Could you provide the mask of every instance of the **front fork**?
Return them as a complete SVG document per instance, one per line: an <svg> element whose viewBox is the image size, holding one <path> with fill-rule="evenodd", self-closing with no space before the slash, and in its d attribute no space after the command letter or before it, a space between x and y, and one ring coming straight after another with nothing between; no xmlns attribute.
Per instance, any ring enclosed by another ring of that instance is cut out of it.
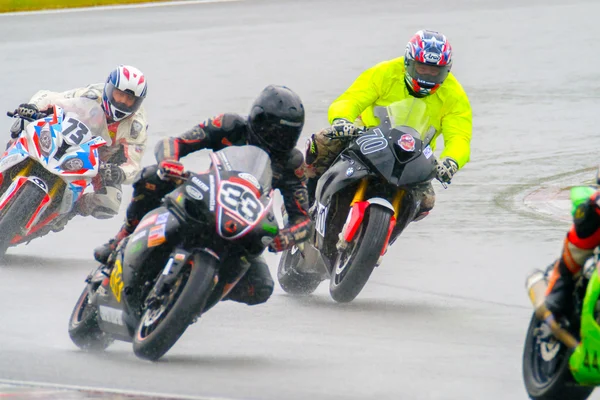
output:
<svg viewBox="0 0 600 400"><path fill-rule="evenodd" d="M403 199L406 193L404 189L398 189L394 195L391 205L385 199L376 198L365 200L365 196L369 181L367 176L361 180L350 205L351 207L348 217L340 233L338 242L335 247L340 251L345 250L350 242L354 239L355 235L363 221L365 212L370 204L380 204L387 207L392 207L394 214L390 220L386 239L380 255L383 256L387 250L390 238L395 226L402 204Z"/></svg>

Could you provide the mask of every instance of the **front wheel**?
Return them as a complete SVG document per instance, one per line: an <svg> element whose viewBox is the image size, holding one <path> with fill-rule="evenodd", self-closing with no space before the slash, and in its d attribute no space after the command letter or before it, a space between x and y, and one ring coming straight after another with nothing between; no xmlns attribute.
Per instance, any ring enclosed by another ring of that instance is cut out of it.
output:
<svg viewBox="0 0 600 400"><path fill-rule="evenodd" d="M69 335L73 343L81 349L91 351L100 351L105 349L112 343L112 339L100 329L97 319L97 307L89 303L89 289L86 285L75 306L69 321Z"/></svg>
<svg viewBox="0 0 600 400"><path fill-rule="evenodd" d="M10 246L11 241L16 235L20 233L34 213L46 195L43 191L34 184L30 182L25 182L13 199L7 205L5 209L1 210L2 214L0 221L0 258L4 257L7 250Z"/></svg>
<svg viewBox="0 0 600 400"><path fill-rule="evenodd" d="M278 276L278 281L282 289L287 293L294 295L308 295L314 292L322 281L320 275L313 273L303 273L298 271L297 268L303 261L303 257L297 246L295 246L290 250L284 251L280 259L277 276Z"/></svg>
<svg viewBox="0 0 600 400"><path fill-rule="evenodd" d="M522 363L524 383L529 397L534 400L586 400L591 394L595 387L579 386L572 377L569 366L569 361L572 351L554 337L545 325L533 315L530 323L525 342Z"/></svg>
<svg viewBox="0 0 600 400"><path fill-rule="evenodd" d="M364 220L354 238L347 248L339 253L332 271L330 283L330 293L333 299L338 302L350 302L359 294L367 282L380 256L386 241L392 212L384 207L376 205L370 205Z"/></svg>
<svg viewBox="0 0 600 400"><path fill-rule="evenodd" d="M177 341L189 326L201 312L214 286L214 279L217 269L217 260L205 253L196 253L186 265L182 267L177 278L167 293L156 297L154 302L145 309L133 338L133 351L140 358L155 361L164 355Z"/></svg>

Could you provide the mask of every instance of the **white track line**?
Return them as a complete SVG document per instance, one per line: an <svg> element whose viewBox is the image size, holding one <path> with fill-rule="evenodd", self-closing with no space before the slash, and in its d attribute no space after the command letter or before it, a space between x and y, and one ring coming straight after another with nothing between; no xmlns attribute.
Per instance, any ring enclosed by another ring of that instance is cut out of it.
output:
<svg viewBox="0 0 600 400"><path fill-rule="evenodd" d="M60 384L56 384L43 382L27 381L0 379L0 384L12 385L13 386L40 388L47 389L47 388L68 390L77 391L88 391L101 392L134 396L134 395L158 398L182 400L241 400L239 399L218 397L202 396L191 396L172 394L159 393L139 391L129 390L122 390L106 388Z"/></svg>
<svg viewBox="0 0 600 400"><path fill-rule="evenodd" d="M98 11L102 11L122 9L132 9L147 8L162 7L190 5L214 3L233 2L245 1L243 0L181 0L179 1L160 2L150 3L134 4L114 5L90 7L72 8L57 9L34 11L26 11L14 12L0 13L0 17L13 16L22 16L41 15L63 13L72 13Z"/></svg>

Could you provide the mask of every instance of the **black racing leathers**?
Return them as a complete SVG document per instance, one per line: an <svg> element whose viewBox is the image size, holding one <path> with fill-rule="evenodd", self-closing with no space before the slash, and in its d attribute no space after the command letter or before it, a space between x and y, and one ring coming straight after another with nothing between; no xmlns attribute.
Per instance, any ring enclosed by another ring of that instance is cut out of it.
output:
<svg viewBox="0 0 600 400"><path fill-rule="evenodd" d="M247 121L239 115L227 113L211 118L187 131L178 137L169 137L159 142L155 149L155 155L158 162L168 159L177 160L193 152L204 149L219 150L232 145L243 145L248 143L249 129ZM273 181L272 187L280 190L289 219L289 231L295 243L307 240L312 223L308 215L308 197L304 173L302 152L294 148L285 158L272 158ZM134 227L148 211L159 206L162 198L175 188L175 184L158 178L156 165L145 168L134 184L133 198L127 210L127 225ZM251 267L227 298L251 305L266 302L273 290L274 283L266 264L259 254L250 259Z"/></svg>

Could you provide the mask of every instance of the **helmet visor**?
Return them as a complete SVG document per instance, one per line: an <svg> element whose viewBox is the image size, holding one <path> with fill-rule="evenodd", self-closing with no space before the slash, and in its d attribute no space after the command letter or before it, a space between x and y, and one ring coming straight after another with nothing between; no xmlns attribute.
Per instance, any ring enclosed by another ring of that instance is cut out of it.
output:
<svg viewBox="0 0 600 400"><path fill-rule="evenodd" d="M272 124L258 125L255 124L251 129L253 128L257 141L261 143L251 143L254 144L262 144L263 146L267 146L271 153L275 153L286 154L295 147L300 133L301 128L283 125L276 125Z"/></svg>
<svg viewBox="0 0 600 400"><path fill-rule="evenodd" d="M449 65L443 66L421 63L414 60L408 60L407 65L407 73L423 87L431 87L443 83L450 71Z"/></svg>
<svg viewBox="0 0 600 400"><path fill-rule="evenodd" d="M135 112L139 109L144 98L142 97L138 97L128 91L123 91L117 88L109 81L106 85L106 91L107 97L112 106L121 111L125 113L131 113Z"/></svg>

